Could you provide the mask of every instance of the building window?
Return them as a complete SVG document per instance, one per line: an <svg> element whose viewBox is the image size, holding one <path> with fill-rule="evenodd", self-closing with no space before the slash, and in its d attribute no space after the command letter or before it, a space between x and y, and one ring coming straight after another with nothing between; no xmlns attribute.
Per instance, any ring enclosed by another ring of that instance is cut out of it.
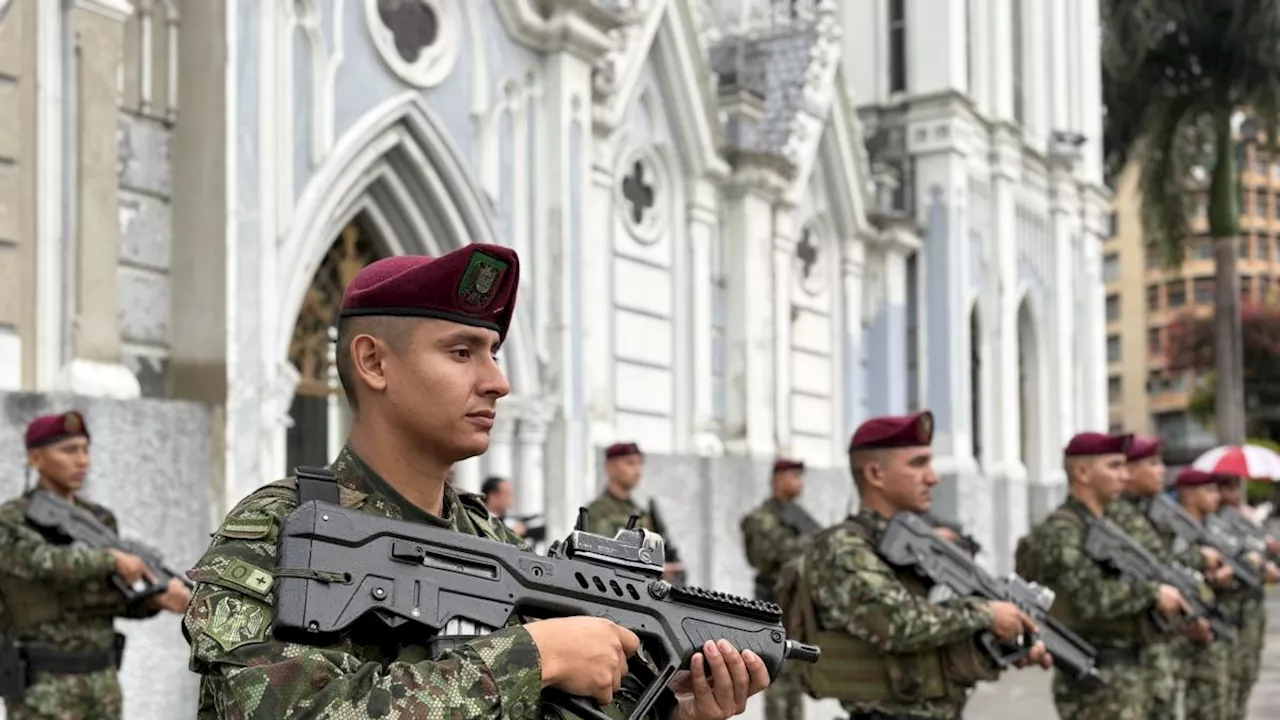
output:
<svg viewBox="0 0 1280 720"><path fill-rule="evenodd" d="M1106 302L1106 318L1108 322L1118 321L1120 314L1120 296L1116 294L1107 295Z"/></svg>
<svg viewBox="0 0 1280 720"><path fill-rule="evenodd" d="M1151 355L1158 355L1163 352L1162 331L1158 328L1148 328L1147 340L1148 344L1148 353Z"/></svg>
<svg viewBox="0 0 1280 720"><path fill-rule="evenodd" d="M1277 218L1280 218L1280 196L1277 196L1273 205L1274 216ZM1280 173L1277 173L1277 176L1280 177ZM1277 168L1280 168L1280 165L1277 165Z"/></svg>
<svg viewBox="0 0 1280 720"><path fill-rule="evenodd" d="M1197 259L1212 259L1214 255L1213 251L1214 249L1211 241L1200 241L1195 244L1194 254Z"/></svg>
<svg viewBox="0 0 1280 720"><path fill-rule="evenodd" d="M1146 386L1148 395L1158 395L1163 394L1166 390L1166 384L1160 371L1151 371L1148 375Z"/></svg>
<svg viewBox="0 0 1280 720"><path fill-rule="evenodd" d="M890 93L906 92L907 88L907 40L906 33L905 0L889 0L889 53Z"/></svg>
<svg viewBox="0 0 1280 720"><path fill-rule="evenodd" d="M1269 217L1268 206L1269 194L1265 189L1261 189L1256 192L1255 216L1262 218Z"/></svg>
<svg viewBox="0 0 1280 720"><path fill-rule="evenodd" d="M1113 211L1109 213L1109 237L1115 238L1118 234L1118 214Z"/></svg>
<svg viewBox="0 0 1280 720"><path fill-rule="evenodd" d="M1011 17L1010 21L1011 29L1012 94L1014 118L1020 125L1025 123L1025 107L1023 65L1024 61L1022 41L1023 35L1023 20L1021 0L1011 0Z"/></svg>
<svg viewBox="0 0 1280 720"><path fill-rule="evenodd" d="M1119 280L1120 271L1120 267L1118 254L1112 253L1104 256L1102 270L1103 279L1105 283L1110 283Z"/></svg>
<svg viewBox="0 0 1280 720"><path fill-rule="evenodd" d="M1158 269L1161 263L1161 257L1159 249L1153 244L1147 244L1144 251L1146 268L1150 270Z"/></svg>
<svg viewBox="0 0 1280 720"><path fill-rule="evenodd" d="M919 253L914 253L906 259L906 352L907 408L910 413L920 410L919 347Z"/></svg>
<svg viewBox="0 0 1280 720"><path fill-rule="evenodd" d="M1195 303L1207 305L1213 304L1215 292L1215 281L1211 278L1198 278L1194 280L1194 295Z"/></svg>
<svg viewBox="0 0 1280 720"><path fill-rule="evenodd" d="M1122 398L1122 379L1118 376L1110 376L1108 384L1108 396L1110 404L1118 404Z"/></svg>
<svg viewBox="0 0 1280 720"><path fill-rule="evenodd" d="M1264 304L1271 304L1272 279L1266 275L1258 277L1259 283L1259 301Z"/></svg>
<svg viewBox="0 0 1280 720"><path fill-rule="evenodd" d="M1184 280L1180 279L1169 283L1166 290L1167 308L1172 310L1186 306L1186 286Z"/></svg>
<svg viewBox="0 0 1280 720"><path fill-rule="evenodd" d="M1259 260L1265 261L1269 258L1270 238L1265 236L1258 236L1254 238L1253 247L1254 257Z"/></svg>
<svg viewBox="0 0 1280 720"><path fill-rule="evenodd" d="M1121 343L1119 335L1109 335L1107 339L1107 358L1109 363L1114 363L1120 361L1121 357Z"/></svg>
<svg viewBox="0 0 1280 720"><path fill-rule="evenodd" d="M1160 308L1160 285L1150 285L1147 289L1147 307L1149 311L1158 311Z"/></svg>

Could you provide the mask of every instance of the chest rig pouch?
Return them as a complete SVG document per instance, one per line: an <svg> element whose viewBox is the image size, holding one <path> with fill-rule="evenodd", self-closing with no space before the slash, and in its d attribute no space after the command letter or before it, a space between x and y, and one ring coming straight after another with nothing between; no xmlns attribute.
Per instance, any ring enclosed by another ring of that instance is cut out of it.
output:
<svg viewBox="0 0 1280 720"><path fill-rule="evenodd" d="M446 652L479 636L490 634L498 629L465 620L453 619L443 628L436 628L433 634L423 642L414 642L420 638L413 637L408 645L404 636L377 622L364 624L366 631L379 636L375 638L353 638L359 646L363 641L374 640L373 644L391 652L378 653L398 661L415 662L437 659ZM297 486L299 506L311 501L316 501L342 506L340 487L334 474L329 468L298 466L294 470Z"/></svg>

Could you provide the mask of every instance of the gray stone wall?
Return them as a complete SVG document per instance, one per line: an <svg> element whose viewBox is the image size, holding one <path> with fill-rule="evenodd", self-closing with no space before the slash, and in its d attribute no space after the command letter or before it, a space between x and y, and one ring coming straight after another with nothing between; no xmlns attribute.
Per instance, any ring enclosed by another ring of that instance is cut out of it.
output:
<svg viewBox="0 0 1280 720"><path fill-rule="evenodd" d="M183 570L191 567L208 545L212 478L209 410L196 403L155 400L118 401L32 394L0 393L0 497L9 498L22 492L26 473L23 435L28 421L38 415L74 409L83 411L93 439L93 466L84 496L108 506L117 516L123 536L145 541L161 550L173 568ZM188 647L181 634L180 617L166 613L146 621L117 621L117 628L129 637L122 675L127 720L168 720L193 717L198 678L187 670Z"/></svg>

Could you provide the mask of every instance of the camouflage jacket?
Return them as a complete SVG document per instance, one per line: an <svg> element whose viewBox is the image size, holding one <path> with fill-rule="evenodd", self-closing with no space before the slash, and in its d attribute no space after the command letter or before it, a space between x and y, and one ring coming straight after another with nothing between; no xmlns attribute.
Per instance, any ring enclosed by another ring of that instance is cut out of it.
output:
<svg viewBox="0 0 1280 720"><path fill-rule="evenodd" d="M619 498L605 490L588 507L588 532L610 538L614 537L617 531L624 528L633 514L639 514L638 526L649 531L656 531L650 513L630 499Z"/></svg>
<svg viewBox="0 0 1280 720"><path fill-rule="evenodd" d="M872 545L848 529L836 527L824 531L816 537L806 556L806 573L811 579L811 592L818 624L828 630L841 629L886 654L915 654L970 639L991 625L995 618L983 600L971 598L956 598L936 604L911 592L897 577L892 569L876 554ZM890 715L910 715L931 718L955 718L961 713L954 700L941 699L911 703L844 704L849 713L876 711ZM854 518L877 535L888 525L888 519L865 508Z"/></svg>
<svg viewBox="0 0 1280 720"><path fill-rule="evenodd" d="M0 567L0 634L33 645L70 652L100 652L114 647L114 617L141 619L155 615L159 611L149 604L128 605L123 595L110 580L116 562L110 552L53 543L26 521L27 494L0 505L0 553L6 560ZM92 513L111 530L118 530L116 517L104 507L76 497L75 504Z"/></svg>
<svg viewBox="0 0 1280 720"><path fill-rule="evenodd" d="M748 561L762 578L776 578L785 563L804 549L813 533L819 529L818 523L798 504L770 498L742 519L740 525Z"/></svg>
<svg viewBox="0 0 1280 720"><path fill-rule="evenodd" d="M558 716L555 710L541 707L541 667L539 653L527 630L517 624L462 644L432 660L411 632L355 631L329 646L298 645L274 639L270 630L274 613L273 574L277 564L277 539L284 520L298 504L294 488L275 484L257 490L233 509L215 533L209 549L189 574L198 583L182 626L191 650L189 669L201 676L199 718L231 720L265 717L339 717L349 720L396 717L533 719ZM331 466L340 486L341 504L377 515L438 526L527 548L505 525L489 514L478 495L460 495L446 485L442 516L437 518L407 501L348 449L344 449ZM607 711L615 715L622 710L616 705Z"/></svg>
<svg viewBox="0 0 1280 720"><path fill-rule="evenodd" d="M1079 622L1089 624L1135 617L1153 607L1158 596L1158 584L1153 582L1131 582L1107 571L1084 551L1088 528L1081 522L1060 516L1055 512L1032 531L1028 539L1028 548L1033 556L1039 578L1050 579L1049 585L1057 594L1057 602L1066 603ZM1118 636L1102 637L1087 633L1086 638L1102 649L1128 648L1133 638ZM1088 517L1092 512L1075 497L1069 496L1060 508L1082 517ZM1126 522L1133 522L1133 517L1123 516ZM1132 514L1132 509L1118 511ZM1108 508L1108 513L1117 512L1112 508Z"/></svg>

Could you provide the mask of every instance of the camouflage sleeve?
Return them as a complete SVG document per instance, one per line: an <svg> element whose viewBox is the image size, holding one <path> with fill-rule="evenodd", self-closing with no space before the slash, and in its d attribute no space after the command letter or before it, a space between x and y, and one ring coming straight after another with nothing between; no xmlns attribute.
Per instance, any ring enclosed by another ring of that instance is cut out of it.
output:
<svg viewBox="0 0 1280 720"><path fill-rule="evenodd" d="M992 624L994 616L983 601L967 598L936 605L911 593L863 540L847 534L830 536L814 553L812 597L822 617L841 624L847 632L886 653L911 654L969 639ZM835 623L822 622L829 627Z"/></svg>
<svg viewBox="0 0 1280 720"><path fill-rule="evenodd" d="M1051 522L1042 527L1047 531L1037 542L1037 546L1044 555L1046 571L1050 577L1056 576L1056 582L1061 593L1071 599L1073 607L1084 621L1122 618L1135 615L1153 606L1158 596L1158 584L1153 582L1135 583L1105 574L1100 566L1085 553L1084 546L1084 534L1078 527L1066 522Z"/></svg>
<svg viewBox="0 0 1280 720"><path fill-rule="evenodd" d="M776 576L785 562L800 552L806 544L806 538L797 535L781 524L775 514L764 512L755 512L744 518L740 526L743 534L745 549L749 564L763 576Z"/></svg>
<svg viewBox="0 0 1280 720"><path fill-rule="evenodd" d="M234 720L256 717L341 717L351 720L380 717L447 717L532 719L538 717L542 667L537 648L524 627L511 627L464 644L432 661L379 663L362 661L346 643L322 648L284 642L270 636L274 598L271 592L279 526L293 503L278 497L257 496L241 504L223 521L209 550L189 575L198 583L182 627L191 649L190 669L202 676L202 705L215 707L219 717Z"/></svg>
<svg viewBox="0 0 1280 720"><path fill-rule="evenodd" d="M5 572L21 579L40 581L61 585L74 585L109 575L115 568L115 558L107 551L52 544L27 524L21 513L14 508L5 508L0 514L0 546L6 549Z"/></svg>

